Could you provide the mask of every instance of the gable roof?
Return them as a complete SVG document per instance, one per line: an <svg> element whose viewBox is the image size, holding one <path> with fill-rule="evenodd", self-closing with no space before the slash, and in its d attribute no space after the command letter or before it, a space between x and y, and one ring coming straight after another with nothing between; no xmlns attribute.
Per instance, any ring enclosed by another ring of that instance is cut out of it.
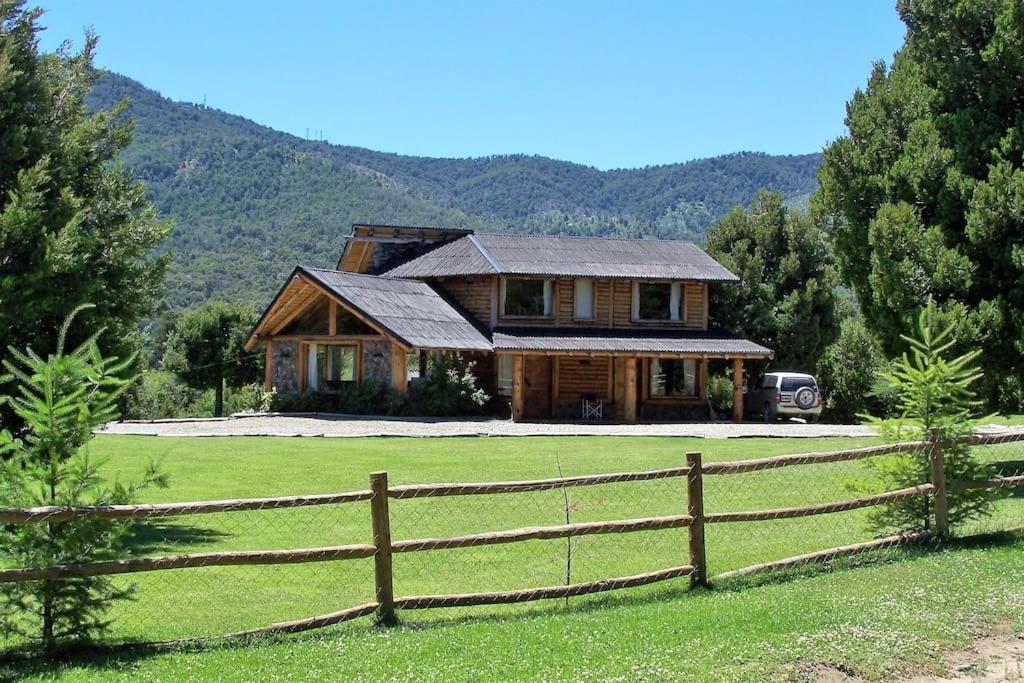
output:
<svg viewBox="0 0 1024 683"><path fill-rule="evenodd" d="M688 280L712 282L736 282L738 278L691 242L663 240L645 240L555 236L489 234L471 234L449 243L387 272L387 276L421 278L500 274L505 275Z"/></svg>
<svg viewBox="0 0 1024 683"><path fill-rule="evenodd" d="M343 272L302 266L298 266L289 281L272 303L253 331L253 335L259 333L268 314L291 283L297 278L306 279L381 330L407 347L425 349L491 350L492 346L486 336L449 302L425 282Z"/></svg>

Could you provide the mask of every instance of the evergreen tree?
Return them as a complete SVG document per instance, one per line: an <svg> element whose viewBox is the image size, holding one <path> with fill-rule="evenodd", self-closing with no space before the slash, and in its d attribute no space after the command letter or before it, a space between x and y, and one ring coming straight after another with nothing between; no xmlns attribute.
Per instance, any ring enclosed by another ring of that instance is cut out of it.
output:
<svg viewBox="0 0 1024 683"><path fill-rule="evenodd" d="M787 208L780 194L761 192L747 211L738 206L709 232L706 248L709 254L740 277L740 283L711 288L710 320L714 326L733 331L776 350L774 368L799 371L813 371L824 349L838 334L836 311L836 278L825 234L807 215Z"/></svg>
<svg viewBox="0 0 1024 683"><path fill-rule="evenodd" d="M71 351L64 350L73 317L85 306L72 312L57 333L56 351L43 358L30 349L19 351L10 347L2 368L11 375L0 378L0 384L12 380L18 385L12 396L0 396L0 403L9 404L26 427L17 439L9 430L0 430L0 507L29 508L44 506L79 507L130 503L148 485L166 486L167 480L151 464L140 481L127 485L107 482L100 474L99 463L89 457L88 445L95 429L117 417L116 402L130 381L118 378L134 359L103 358L95 342L102 330ZM92 640L101 635L110 623L106 613L113 602L131 597L133 587L115 583L107 575L56 580L29 581L0 584L0 635L16 634L38 641L49 652L70 641ZM92 517L75 517L20 525L0 525L0 563L4 566L36 567L115 560L130 521Z"/></svg>
<svg viewBox="0 0 1024 683"><path fill-rule="evenodd" d="M1024 4L1016 0L900 0L898 10L907 27L906 41L890 65L876 64L864 90L856 92L846 108L848 133L827 147L819 174L821 188L814 203L830 217L842 279L854 289L868 325L880 338L888 355L896 355L909 347L899 332L911 327L928 300L935 300L941 320L953 325L958 350L980 347L985 375L983 393L990 403L1007 410L1019 409L1024 399L1024 113Z"/></svg>
<svg viewBox="0 0 1024 683"><path fill-rule="evenodd" d="M115 160L130 141L131 124L119 116L124 106L89 114L82 102L97 77L92 65L96 37L88 34L82 52L72 53L66 47L53 54L40 54L37 41L39 10L25 8L22 0L0 0L0 348L53 348L60 325L69 312L87 300L97 305L83 314L86 328L106 327L111 332L103 341L117 356L128 356L140 318L148 313L164 277L167 256L153 257L153 250L170 230L143 195L143 189ZM68 344L76 345L84 339L73 332Z"/></svg>
<svg viewBox="0 0 1024 683"><path fill-rule="evenodd" d="M262 369L262 354L245 352L243 346L258 317L252 308L241 304L213 301L202 305L182 315L168 339L163 362L164 368L173 372L190 387L198 389L214 389L214 416L222 416L225 383L235 387L258 380Z"/></svg>

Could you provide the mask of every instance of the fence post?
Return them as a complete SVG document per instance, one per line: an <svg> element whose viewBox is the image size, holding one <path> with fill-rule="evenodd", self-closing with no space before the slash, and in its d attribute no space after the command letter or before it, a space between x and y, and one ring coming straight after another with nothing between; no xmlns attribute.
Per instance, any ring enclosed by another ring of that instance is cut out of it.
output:
<svg viewBox="0 0 1024 683"><path fill-rule="evenodd" d="M689 529L689 547L690 563L694 569L691 575L691 586L708 586L705 548L703 487L702 472L702 456L700 452L691 452L686 454L689 469L687 480L688 513L693 519Z"/></svg>
<svg viewBox="0 0 1024 683"><path fill-rule="evenodd" d="M935 527L939 538L947 540L950 536L950 531L948 513L948 496L947 485L944 467L940 430L936 428L929 433L929 454L931 474L931 483L935 486L934 501Z"/></svg>
<svg viewBox="0 0 1024 683"><path fill-rule="evenodd" d="M377 612L377 624L392 625L397 623L394 606L392 555L388 497L388 479L387 472L370 473L372 527L375 550L374 558L375 570L375 594L378 605Z"/></svg>

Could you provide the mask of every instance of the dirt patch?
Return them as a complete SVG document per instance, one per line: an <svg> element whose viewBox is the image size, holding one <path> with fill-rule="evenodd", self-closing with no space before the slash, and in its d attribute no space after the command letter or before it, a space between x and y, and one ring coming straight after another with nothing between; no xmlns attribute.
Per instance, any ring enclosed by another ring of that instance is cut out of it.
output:
<svg viewBox="0 0 1024 683"><path fill-rule="evenodd" d="M906 679L904 683L994 683L1008 681L1024 681L1024 634L1005 633L980 640L971 649L949 655L945 659L947 673L943 676L923 676Z"/></svg>

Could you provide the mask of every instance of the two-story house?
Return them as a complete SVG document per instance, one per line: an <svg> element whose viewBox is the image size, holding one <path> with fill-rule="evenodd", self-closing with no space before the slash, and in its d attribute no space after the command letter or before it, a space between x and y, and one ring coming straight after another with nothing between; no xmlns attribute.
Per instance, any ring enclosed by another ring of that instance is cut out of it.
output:
<svg viewBox="0 0 1024 683"><path fill-rule="evenodd" d="M513 419L580 419L583 402L599 405L602 417L621 421L702 419L707 416L708 361L715 359L731 360L735 399L734 420L741 420L743 360L771 358L771 349L708 326L709 288L737 281L737 277L690 242L492 234L434 228L355 225L335 271L297 266L254 328L246 348L265 347L267 387L282 392L333 389L346 382L385 381L398 390L407 389L409 354L417 354L421 369L431 353L457 352L475 361L481 387L510 402Z"/></svg>

